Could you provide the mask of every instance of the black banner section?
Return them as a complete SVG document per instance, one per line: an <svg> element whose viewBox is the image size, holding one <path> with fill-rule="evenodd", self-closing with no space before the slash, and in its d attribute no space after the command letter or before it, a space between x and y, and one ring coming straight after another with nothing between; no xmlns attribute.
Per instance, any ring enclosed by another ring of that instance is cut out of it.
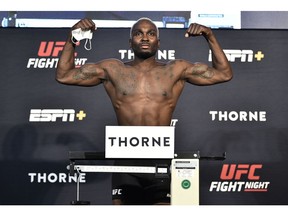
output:
<svg viewBox="0 0 288 216"><path fill-rule="evenodd" d="M288 176L287 171L288 159L288 103L287 99L288 87L287 83L288 77L287 61L288 51L288 30L213 30L233 67L234 77L232 81L219 85L201 87L191 85L187 83L174 114L173 119L176 124L176 150L181 152L190 151L199 151L204 155L220 155L226 151L226 160L220 161L201 160L200 165L200 205L222 204L288 204ZM67 204L76 199L76 182L67 169L69 151L104 151L105 125L116 125L116 118L112 106L103 86L91 87L81 87L62 85L55 81L55 69L62 49L70 29L28 29L0 28L1 66L0 92L1 96L0 117L0 188L1 192L0 204ZM98 29L94 34L91 51L86 51L82 42L76 49L76 65L80 66L85 63L98 61L105 58L115 58L125 61L132 59L133 54L129 48L129 29ZM211 57L207 43L203 37L184 38L184 29L160 29L161 46L158 55L159 60L166 61L182 58L194 62L204 62L210 64ZM111 205L111 174L86 173L81 176L81 199L87 200L96 205ZM108 164L112 161L100 161L104 164Z"/></svg>

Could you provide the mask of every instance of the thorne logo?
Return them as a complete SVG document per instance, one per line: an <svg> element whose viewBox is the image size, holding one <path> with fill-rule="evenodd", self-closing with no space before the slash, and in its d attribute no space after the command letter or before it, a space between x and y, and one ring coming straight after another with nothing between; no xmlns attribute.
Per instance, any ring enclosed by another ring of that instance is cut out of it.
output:
<svg viewBox="0 0 288 216"><path fill-rule="evenodd" d="M80 183L86 183L86 175L85 173L81 173L78 177L76 173L74 176L70 176L69 174L65 173L28 173L29 178L31 183L72 183L77 182L77 178L78 178Z"/></svg>
<svg viewBox="0 0 288 216"><path fill-rule="evenodd" d="M60 54L64 47L65 43L65 41L41 41L39 46L38 53L38 58L30 58L28 59L27 68L56 68L58 63ZM87 60L87 58L79 58L75 58L75 67L79 67L84 64ZM78 55L75 51L75 57Z"/></svg>
<svg viewBox="0 0 288 216"><path fill-rule="evenodd" d="M262 164L224 164L219 178L223 181L215 181L211 182L209 191L212 192L214 191L219 192L267 192L270 182L264 181L259 181L261 177L260 177L259 173L263 166Z"/></svg>
<svg viewBox="0 0 288 216"><path fill-rule="evenodd" d="M254 54L253 50L242 50L230 49L226 49L228 50L223 50L227 57L228 61L233 62L237 61L244 62L253 62L254 59L256 59L256 61L261 61L264 57L264 53L263 55L262 51L258 51L256 52L258 53ZM208 60L211 61L212 61L212 53L210 49Z"/></svg>
<svg viewBox="0 0 288 216"><path fill-rule="evenodd" d="M106 126L105 150L105 154L106 158L174 158L174 135L175 127L171 126Z"/></svg>
<svg viewBox="0 0 288 216"><path fill-rule="evenodd" d="M77 114L74 109L31 109L30 111L29 122L56 122L58 119L58 121L67 122L74 122L76 116L80 121L82 120L86 117L86 113L82 110L80 110Z"/></svg>
<svg viewBox="0 0 288 216"><path fill-rule="evenodd" d="M119 147L139 147L137 146L146 147L155 147L157 146L170 147L171 145L170 137L150 137L144 136L146 137L109 137L107 138L109 143L111 143L111 147L115 146L116 145Z"/></svg>
<svg viewBox="0 0 288 216"><path fill-rule="evenodd" d="M175 60L175 50L158 50L157 55L156 55L158 60ZM120 59L122 60L125 59L130 60L134 59L134 54L132 50L128 50L122 49L120 50L119 51L120 55Z"/></svg>
<svg viewBox="0 0 288 216"><path fill-rule="evenodd" d="M256 121L265 122L266 120L266 111L253 111L255 112L249 111L209 111L210 116L211 114L212 121L240 121L249 122Z"/></svg>

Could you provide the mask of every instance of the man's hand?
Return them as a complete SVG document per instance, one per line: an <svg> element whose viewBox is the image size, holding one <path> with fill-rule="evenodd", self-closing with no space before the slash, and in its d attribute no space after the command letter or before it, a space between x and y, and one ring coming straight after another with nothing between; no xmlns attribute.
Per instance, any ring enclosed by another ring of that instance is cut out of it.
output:
<svg viewBox="0 0 288 216"><path fill-rule="evenodd" d="M85 31L92 30L90 31L94 31L96 30L96 26L94 22L90 19L87 18L83 19L82 19L78 22L72 27L72 30L76 29L81 28L81 30Z"/></svg>
<svg viewBox="0 0 288 216"><path fill-rule="evenodd" d="M191 23L188 29L186 30L185 37L196 36L200 36L202 35L206 37L207 36L212 33L211 29L205 26L195 23Z"/></svg>

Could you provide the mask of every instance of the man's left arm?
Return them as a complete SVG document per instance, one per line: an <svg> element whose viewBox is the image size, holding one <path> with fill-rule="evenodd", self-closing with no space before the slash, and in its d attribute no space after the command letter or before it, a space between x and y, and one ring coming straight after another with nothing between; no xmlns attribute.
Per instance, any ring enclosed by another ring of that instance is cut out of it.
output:
<svg viewBox="0 0 288 216"><path fill-rule="evenodd" d="M185 77L187 81L194 84L203 85L209 85L228 81L232 79L233 75L232 69L230 64L227 58L215 36L211 29L205 26L196 23L192 23L189 27L186 32L185 37L203 36L207 41L212 53L212 66L207 66L209 65L199 63L189 64L185 72Z"/></svg>

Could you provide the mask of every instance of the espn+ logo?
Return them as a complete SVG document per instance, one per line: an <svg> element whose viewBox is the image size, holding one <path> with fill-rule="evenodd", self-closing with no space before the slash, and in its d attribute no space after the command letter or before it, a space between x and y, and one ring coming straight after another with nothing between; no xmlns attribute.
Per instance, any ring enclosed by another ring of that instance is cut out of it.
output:
<svg viewBox="0 0 288 216"><path fill-rule="evenodd" d="M209 191L211 192L215 191L216 192L267 192L270 182L264 181L258 181L262 178L259 174L262 169L263 165L261 164L224 164L221 171L220 177L221 181L215 181L211 182Z"/></svg>
<svg viewBox="0 0 288 216"><path fill-rule="evenodd" d="M27 68L56 68L59 60L59 58L66 42L64 41L41 41L38 50L38 54L37 52L38 57L34 58L29 58L27 64ZM75 66L79 67L84 64L87 60L87 58L79 58L75 58ZM74 52L75 57L78 55L76 51L75 54Z"/></svg>
<svg viewBox="0 0 288 216"><path fill-rule="evenodd" d="M86 116L86 113L82 110L80 110L77 114L76 111L73 109L31 109L30 111L29 122L54 122L58 121L67 122L74 122L76 117L79 121L83 120Z"/></svg>
<svg viewBox="0 0 288 216"><path fill-rule="evenodd" d="M264 54L262 51L258 51L254 54L253 50L247 50L229 49L225 49L223 50L229 62L234 62L238 61L243 62L253 62L254 59L256 59L256 61L262 61L263 58L264 60ZM213 51L209 50L209 54L208 59L211 63L212 60L212 52Z"/></svg>

